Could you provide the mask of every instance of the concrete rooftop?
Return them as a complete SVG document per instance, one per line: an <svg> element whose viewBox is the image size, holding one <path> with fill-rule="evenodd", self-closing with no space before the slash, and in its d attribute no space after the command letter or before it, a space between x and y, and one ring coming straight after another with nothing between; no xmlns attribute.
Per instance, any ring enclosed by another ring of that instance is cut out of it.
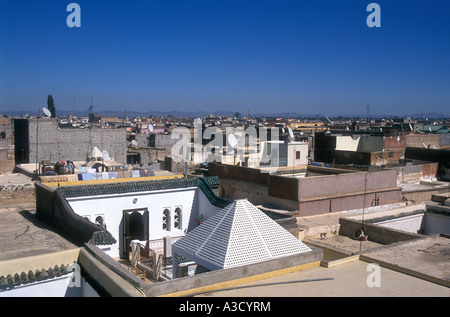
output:
<svg viewBox="0 0 450 317"><path fill-rule="evenodd" d="M48 253L73 249L78 247L63 237L57 232L46 224L35 217L35 206L29 204L15 207L0 208L0 261L8 260L37 255L42 255Z"/></svg>
<svg viewBox="0 0 450 317"><path fill-rule="evenodd" d="M346 217L357 219L362 217L362 210L353 210L344 212L305 217L298 217L298 225L303 229L302 238L305 243L316 247L321 246L325 248L323 265L312 268L246 284L226 290L197 294L196 297L450 297L450 239L445 236L431 236L409 241L384 245L369 241L359 241L339 235L339 218ZM419 208L423 206L406 206L406 204L397 204L393 205L369 208L365 210L365 218L384 216L388 214L398 214L413 208ZM367 281L371 272L368 268L371 263L379 264L380 271L380 287L369 287Z"/></svg>
<svg viewBox="0 0 450 317"><path fill-rule="evenodd" d="M449 288L384 267L380 267L380 287L369 287L367 283L371 271L367 271L369 262L354 259L354 261L329 268L321 266L287 274L243 285L239 288L195 295L198 297L252 297L256 298L271 297L450 297L450 292ZM316 281L307 282L307 280L325 279Z"/></svg>

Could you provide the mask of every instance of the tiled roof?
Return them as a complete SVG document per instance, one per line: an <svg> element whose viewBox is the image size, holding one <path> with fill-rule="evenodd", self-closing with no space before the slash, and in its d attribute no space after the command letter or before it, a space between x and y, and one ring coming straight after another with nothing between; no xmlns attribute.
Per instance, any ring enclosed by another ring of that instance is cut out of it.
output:
<svg viewBox="0 0 450 317"><path fill-rule="evenodd" d="M105 230L100 230L102 231L98 231L94 232L91 240L94 245L111 245L116 243L117 242L116 240L109 231Z"/></svg>
<svg viewBox="0 0 450 317"><path fill-rule="evenodd" d="M450 132L448 128L446 126L440 125L424 125L419 131L425 132L440 133L444 134Z"/></svg>
<svg viewBox="0 0 450 317"><path fill-rule="evenodd" d="M17 285L23 283L36 281L54 277L64 275L71 271L67 271L68 265L60 264L62 265L55 265L52 269L52 267L46 268L48 269L42 268L41 270L37 269L33 272L31 269L28 273L24 272L14 274L13 277L10 273L5 277L4 275L0 276L0 288L7 286Z"/></svg>
<svg viewBox="0 0 450 317"><path fill-rule="evenodd" d="M96 184L58 187L58 189L65 198L69 198L89 196L116 194L135 192L149 191L184 188L197 187L199 183L197 178L181 178L177 179L170 179L129 182L121 182L102 184ZM218 186L218 177L204 178L204 182L210 186Z"/></svg>

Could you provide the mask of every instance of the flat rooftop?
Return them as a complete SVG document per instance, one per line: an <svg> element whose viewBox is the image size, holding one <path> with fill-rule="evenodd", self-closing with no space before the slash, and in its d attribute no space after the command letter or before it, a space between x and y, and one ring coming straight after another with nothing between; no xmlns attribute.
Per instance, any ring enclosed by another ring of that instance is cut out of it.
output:
<svg viewBox="0 0 450 317"><path fill-rule="evenodd" d="M39 220L35 215L35 206L32 204L25 204L15 207L0 207L0 261L8 260L37 255L43 255L49 253L73 249L78 247L64 237L59 233L45 223Z"/></svg>
<svg viewBox="0 0 450 317"><path fill-rule="evenodd" d="M32 181L30 177L20 173L8 173L4 174L0 174L0 185L4 186L11 185L17 186L18 185L23 185L30 184L34 186L34 182Z"/></svg>
<svg viewBox="0 0 450 317"><path fill-rule="evenodd" d="M447 236L439 235L425 236L413 240L385 245L369 241L358 241L338 234L339 228L339 218L344 217L361 218L361 209L336 213L305 217L298 217L298 224L309 232L310 236L302 240L307 244L311 242L312 247L324 247L324 259L328 258L324 265L262 280L240 285L232 288L196 294L196 297L375 297L450 297L450 240ZM405 213L405 209L422 208L422 205L410 207L405 204L369 208L366 218ZM369 287L367 283L370 273L369 264L378 264L380 272L380 287Z"/></svg>

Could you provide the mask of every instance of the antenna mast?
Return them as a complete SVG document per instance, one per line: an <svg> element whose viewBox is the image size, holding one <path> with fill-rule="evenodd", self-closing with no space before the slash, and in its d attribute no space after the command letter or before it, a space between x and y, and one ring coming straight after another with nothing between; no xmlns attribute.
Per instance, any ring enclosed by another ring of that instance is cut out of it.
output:
<svg viewBox="0 0 450 317"><path fill-rule="evenodd" d="M74 115L75 109L76 99L74 96L73 110L72 113L72 118Z"/></svg>

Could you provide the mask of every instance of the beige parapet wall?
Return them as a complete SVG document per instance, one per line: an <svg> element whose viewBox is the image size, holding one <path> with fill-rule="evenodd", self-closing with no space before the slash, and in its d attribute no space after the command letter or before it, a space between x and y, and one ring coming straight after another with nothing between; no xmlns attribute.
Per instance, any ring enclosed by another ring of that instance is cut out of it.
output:
<svg viewBox="0 0 450 317"><path fill-rule="evenodd" d="M60 266L61 265L67 266L69 264L73 263L77 263L80 251L80 248L74 248L74 249L50 253L22 258L0 261L0 276L6 276L9 274L13 277L16 273L20 274L23 272L27 273L31 270L33 272L37 270L52 268L56 265Z"/></svg>

